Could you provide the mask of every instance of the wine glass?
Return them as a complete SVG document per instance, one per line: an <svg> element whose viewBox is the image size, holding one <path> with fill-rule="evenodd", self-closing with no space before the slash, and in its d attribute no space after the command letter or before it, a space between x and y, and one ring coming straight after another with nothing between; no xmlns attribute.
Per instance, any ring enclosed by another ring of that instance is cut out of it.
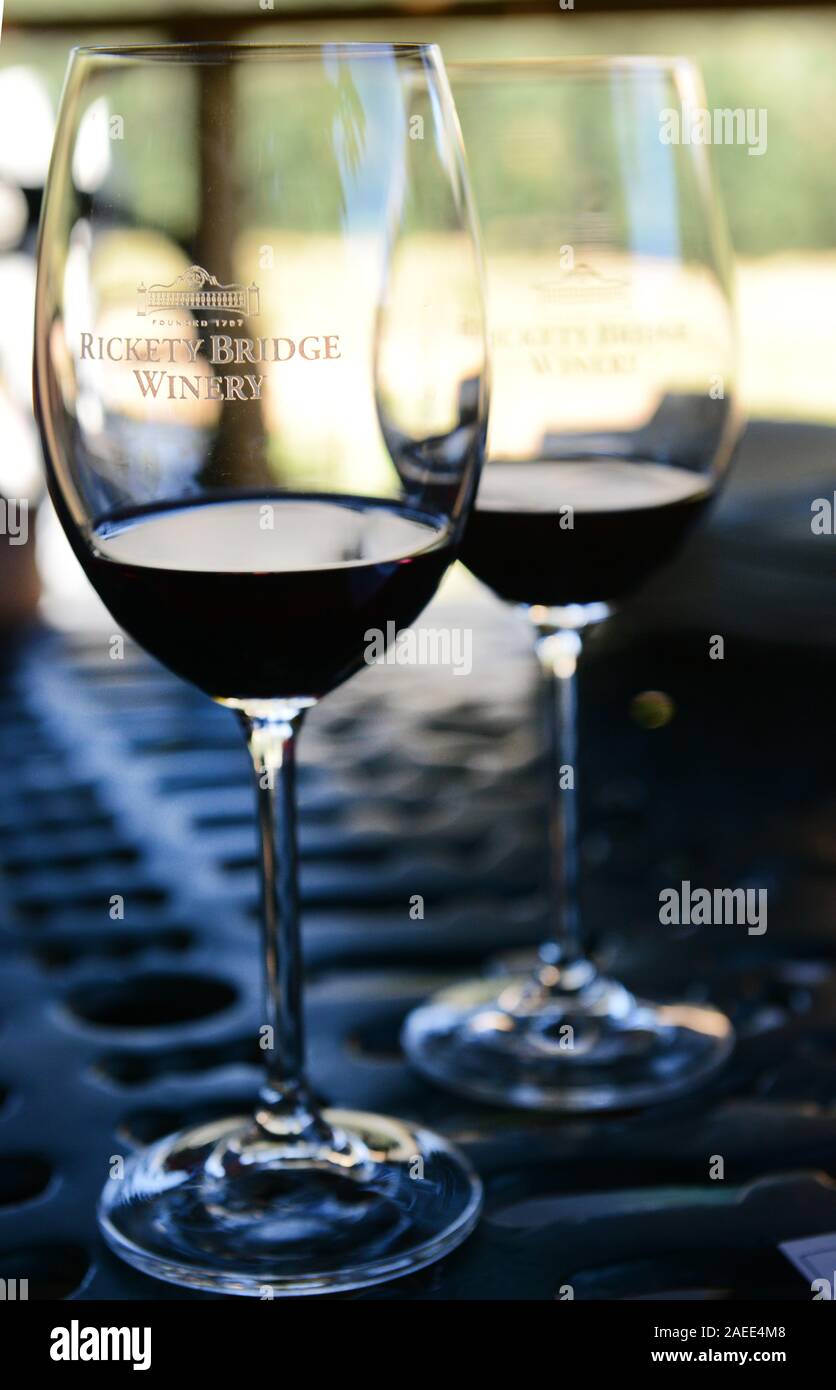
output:
<svg viewBox="0 0 836 1390"><path fill-rule="evenodd" d="M494 380L486 463L460 554L466 565L504 600L522 606L534 630L550 730L551 939L540 950L531 973L469 982L444 990L410 1015L403 1034L408 1055L427 1076L465 1095L524 1108L582 1111L646 1104L695 1086L721 1063L732 1047L732 1025L716 1008L643 1002L600 970L587 950L579 903L576 673L585 629L605 618L671 555L706 508L726 470L739 429L734 382L734 338L728 246L705 145L672 142L673 113L706 106L698 73L687 60L615 58L453 66L451 72L483 234Z"/></svg>
<svg viewBox="0 0 836 1390"><path fill-rule="evenodd" d="M397 1118L321 1108L305 1076L294 781L297 735L307 710L363 666L369 651L423 610L455 554L483 458L487 408L481 269L457 120L439 51L421 44L282 46L193 44L74 50L63 95L39 241L34 392L52 499L78 560L115 619L148 651L238 717L255 772L263 887L264 1013L258 1033L266 1070L253 1115L212 1121L164 1138L136 1155L104 1188L98 1216L107 1241L127 1262L173 1283L237 1294L294 1294L364 1286L421 1268L464 1240L478 1217L481 1184L465 1158L439 1136Z"/></svg>

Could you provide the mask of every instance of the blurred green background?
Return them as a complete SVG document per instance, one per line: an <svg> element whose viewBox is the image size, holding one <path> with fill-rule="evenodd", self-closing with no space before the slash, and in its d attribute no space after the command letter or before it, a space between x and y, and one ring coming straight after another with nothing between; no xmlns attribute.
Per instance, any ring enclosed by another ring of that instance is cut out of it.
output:
<svg viewBox="0 0 836 1390"><path fill-rule="evenodd" d="M408 17L349 18L345 4L327 7L331 17L288 21L282 0L253 0L239 5L210 0L192 11L157 0L119 4L117 25L115 0L79 0L71 5L50 0L8 0L0 56L0 178L7 153L26 139L26 120L16 122L2 91L9 70L26 70L42 83L54 111L71 44L170 38L217 38L226 34L256 42L398 39L438 41L448 60L620 53L681 53L694 57L703 69L709 107L766 109L769 145L763 157L750 156L743 145L718 145L714 154L737 257L742 356L741 386L751 415L836 422L836 124L834 94L836 66L836 8L799 6L637 11L626 5L607 13L589 13L579 0L575 9L532 15L523 13L445 17L442 6L422 6ZM171 166L159 172L154 196L164 201L180 198L189 173ZM519 170L496 164L498 197L505 185L509 199L522 196ZM161 126L173 119L171 111L159 111Z"/></svg>

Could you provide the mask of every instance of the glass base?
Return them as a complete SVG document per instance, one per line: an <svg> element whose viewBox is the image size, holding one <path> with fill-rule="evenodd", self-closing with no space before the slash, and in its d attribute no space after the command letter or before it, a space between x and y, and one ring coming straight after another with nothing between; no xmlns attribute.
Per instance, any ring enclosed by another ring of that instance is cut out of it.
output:
<svg viewBox="0 0 836 1390"><path fill-rule="evenodd" d="M544 983L550 970L507 980L482 979L443 990L407 1017L402 1040L409 1058L422 1073L445 1088L472 1098L523 1109L574 1112L613 1110L655 1103L698 1086L729 1056L734 1040L732 1025L724 1015L711 1007L684 1004L662 1005L635 999L623 986L598 974L589 962L578 962L571 970L552 971L563 978L559 989Z"/></svg>
<svg viewBox="0 0 836 1390"><path fill-rule="evenodd" d="M464 1157L441 1137L393 1119L361 1112L324 1111L314 1140L269 1134L251 1119L227 1119L165 1137L128 1161L123 1179L110 1178L99 1202L99 1223L109 1246L125 1260L149 1275L186 1287L256 1297L324 1293L363 1287L413 1272L439 1259L465 1239L476 1223L482 1200L481 1182Z"/></svg>

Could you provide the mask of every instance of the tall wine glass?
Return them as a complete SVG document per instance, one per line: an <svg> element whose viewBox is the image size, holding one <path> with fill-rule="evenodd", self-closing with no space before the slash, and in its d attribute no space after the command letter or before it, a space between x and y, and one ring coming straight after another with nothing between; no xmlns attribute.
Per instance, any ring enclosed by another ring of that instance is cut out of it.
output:
<svg viewBox="0 0 836 1390"><path fill-rule="evenodd" d="M461 558L501 598L524 607L534 631L550 727L551 936L531 973L504 983L488 978L448 989L411 1014L404 1031L407 1051L421 1071L456 1091L512 1106L580 1111L645 1104L694 1086L723 1061L732 1046L732 1026L715 1008L645 1002L602 973L588 952L579 903L576 675L584 631L607 616L673 554L690 527L704 512L729 462L738 430L728 248L705 145L674 142L683 108L706 105L698 75L688 61L620 58L455 66L452 72L485 244L494 379L487 459Z"/></svg>
<svg viewBox="0 0 836 1390"><path fill-rule="evenodd" d="M307 709L361 668L374 639L410 623L430 599L455 552L478 479L487 420L480 264L455 112L439 52L424 45L245 46L208 44L74 50L63 96L40 236L36 325L35 393L51 496L76 555L112 614L147 650L237 716L248 744L256 780L263 886L264 1011L259 1032L266 1068L254 1115L208 1122L163 1139L132 1158L101 1195L100 1224L111 1247L139 1269L176 1283L240 1294L313 1292L366 1285L420 1268L462 1241L478 1217L481 1185L465 1159L440 1137L398 1119L320 1108L305 1077L294 782L297 734Z"/></svg>

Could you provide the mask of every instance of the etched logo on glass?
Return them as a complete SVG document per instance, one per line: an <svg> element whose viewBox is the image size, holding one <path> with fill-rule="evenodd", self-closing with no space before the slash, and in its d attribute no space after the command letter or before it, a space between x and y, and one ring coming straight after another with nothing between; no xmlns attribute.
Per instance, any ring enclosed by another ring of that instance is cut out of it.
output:
<svg viewBox="0 0 836 1390"><path fill-rule="evenodd" d="M221 284L216 277L199 265L193 265L168 284L155 283L147 287L141 282L137 289L138 299L137 314L141 316L160 310L189 309L202 312L239 313L250 317L260 314L260 290L253 281L248 287L241 284Z"/></svg>

